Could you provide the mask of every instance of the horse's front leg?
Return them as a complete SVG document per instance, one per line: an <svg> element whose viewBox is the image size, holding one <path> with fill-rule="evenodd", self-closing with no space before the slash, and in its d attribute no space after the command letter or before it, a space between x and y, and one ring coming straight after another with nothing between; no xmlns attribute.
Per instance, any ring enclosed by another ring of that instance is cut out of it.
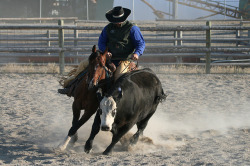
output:
<svg viewBox="0 0 250 166"><path fill-rule="evenodd" d="M71 127L68 133L68 135L65 140L63 144L58 147L62 150L65 150L68 144L72 138L76 134L78 129L88 120L89 120L89 118L95 113L95 109L93 112L86 112L86 109L85 112L79 121Z"/></svg>
<svg viewBox="0 0 250 166"><path fill-rule="evenodd" d="M91 151L93 143L93 141L95 137L98 133L100 130L101 119L100 118L100 113L101 112L97 111L94 121L94 123L93 123L91 132L90 136L86 142L85 145L85 149L84 149L86 153L89 153Z"/></svg>
<svg viewBox="0 0 250 166"><path fill-rule="evenodd" d="M76 142L78 138L78 135L76 131L75 134L71 135L68 135L65 139L63 143L59 145L59 149L61 150L65 150L66 149L68 144L71 142L72 144ZM74 102L72 106L73 114L72 126L71 129L74 126L76 126L80 117L81 109L82 108L77 107L76 102Z"/></svg>
<svg viewBox="0 0 250 166"><path fill-rule="evenodd" d="M76 134L77 130L85 123L89 120L89 119L96 111L96 109L92 109L88 110L90 109L85 109L85 111L83 115L82 116L78 122L77 120L77 123L73 125L70 129L68 133L68 136L71 137Z"/></svg>
<svg viewBox="0 0 250 166"><path fill-rule="evenodd" d="M61 150L67 149L66 148L68 144L72 138L73 137L74 137L77 132L77 131L84 123L88 121L91 116L96 112L97 108L96 109L96 104L92 104L92 106L85 109L84 113L80 119L81 120L79 120L75 122L74 120L73 125L70 129L64 143L61 147L62 147Z"/></svg>
<svg viewBox="0 0 250 166"><path fill-rule="evenodd" d="M80 117L81 111L81 109L79 105L78 107L75 103L75 101L72 106L73 114L72 127L76 125L77 125L78 122ZM71 136L71 138L70 143L74 144L78 139L78 133L76 132L75 134Z"/></svg>

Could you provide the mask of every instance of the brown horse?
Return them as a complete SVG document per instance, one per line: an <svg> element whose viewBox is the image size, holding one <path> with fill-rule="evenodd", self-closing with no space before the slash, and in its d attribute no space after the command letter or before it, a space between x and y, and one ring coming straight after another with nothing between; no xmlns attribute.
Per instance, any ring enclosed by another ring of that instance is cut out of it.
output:
<svg viewBox="0 0 250 166"><path fill-rule="evenodd" d="M107 48L104 53L101 52L97 50L95 44L92 49L92 53L89 57L89 64L86 70L85 69L86 72L84 76L82 76L81 81L75 88L74 91L74 99L72 107L73 111L73 116L72 127L71 127L65 140L62 144L59 145L59 148L62 150L66 149L67 146L70 141L73 143L77 141L77 131L84 123L88 121L91 116L95 113L99 105L99 104L96 93L97 89L98 82L105 79L107 70L106 66L105 66L107 58L106 57L108 50L107 52ZM84 110L84 113L80 119L81 110Z"/></svg>

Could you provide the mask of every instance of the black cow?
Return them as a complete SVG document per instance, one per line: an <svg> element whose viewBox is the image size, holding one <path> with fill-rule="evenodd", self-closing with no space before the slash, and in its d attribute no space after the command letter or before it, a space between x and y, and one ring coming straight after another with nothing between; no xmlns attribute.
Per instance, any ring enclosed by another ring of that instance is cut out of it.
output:
<svg viewBox="0 0 250 166"><path fill-rule="evenodd" d="M166 96L163 91L162 86L160 81L154 73L149 69L143 69L130 72L125 74L118 79L112 87L103 98L100 103L100 108L97 113L93 123L92 130L90 136L85 145L85 152L89 153L92 148L93 140L96 135L100 129L104 131L110 131L113 133L112 142L102 154L109 154L112 150L114 146L120 139L123 136L136 124L138 129L136 133L132 137L130 140L130 144L136 144L140 135L142 134L147 125L148 121L155 112L158 105L160 101L164 100Z"/></svg>

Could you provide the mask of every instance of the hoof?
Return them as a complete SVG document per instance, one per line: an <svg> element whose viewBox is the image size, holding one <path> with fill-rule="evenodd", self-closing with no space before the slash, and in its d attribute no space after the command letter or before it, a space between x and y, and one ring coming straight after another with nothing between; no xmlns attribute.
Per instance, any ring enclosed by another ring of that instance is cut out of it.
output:
<svg viewBox="0 0 250 166"><path fill-rule="evenodd" d="M92 150L93 149L87 150L89 149L84 149L85 153L89 154Z"/></svg>
<svg viewBox="0 0 250 166"><path fill-rule="evenodd" d="M93 141L87 140L86 144L85 142L84 150L86 153L90 153L92 149Z"/></svg>
<svg viewBox="0 0 250 166"><path fill-rule="evenodd" d="M77 142L78 138L78 134L77 133L75 134L72 136L71 135L71 139L69 143L72 145L76 144L74 143Z"/></svg>
<svg viewBox="0 0 250 166"><path fill-rule="evenodd" d="M109 151L105 151L101 154L106 155L111 155L113 153Z"/></svg>
<svg viewBox="0 0 250 166"><path fill-rule="evenodd" d="M54 150L59 151L63 151L68 147L61 144Z"/></svg>
<svg viewBox="0 0 250 166"><path fill-rule="evenodd" d="M67 146L69 143L71 139L70 135L69 137L68 135L65 139L64 143L63 143L58 146L58 150L59 148L62 152L63 151L67 148Z"/></svg>
<svg viewBox="0 0 250 166"><path fill-rule="evenodd" d="M84 153L88 153L87 154L91 152L92 151L92 147L85 145L84 151L86 152Z"/></svg>

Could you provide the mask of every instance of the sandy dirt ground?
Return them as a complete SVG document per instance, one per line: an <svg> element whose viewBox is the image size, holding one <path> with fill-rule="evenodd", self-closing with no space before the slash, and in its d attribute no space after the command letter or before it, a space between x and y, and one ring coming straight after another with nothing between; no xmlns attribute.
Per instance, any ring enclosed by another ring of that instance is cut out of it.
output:
<svg viewBox="0 0 250 166"><path fill-rule="evenodd" d="M57 89L60 88L57 75L45 74L8 74L0 73L0 165L162 165L250 165L250 75L238 74L213 74L209 75L193 74L158 74L165 90L168 94L167 100L159 105L157 111L149 122L144 134L153 140L153 144L140 141L137 145L126 149L119 142L115 147L112 155L106 156L101 154L109 144L111 140L111 133L100 132L95 140L93 150L90 154L86 154L83 149L86 140L90 133L90 128L93 121L93 116L79 131L79 139L77 143L64 151L57 151L56 147L64 140L71 125L72 117L71 107L73 98L57 94ZM131 132L136 132L134 127Z"/></svg>

